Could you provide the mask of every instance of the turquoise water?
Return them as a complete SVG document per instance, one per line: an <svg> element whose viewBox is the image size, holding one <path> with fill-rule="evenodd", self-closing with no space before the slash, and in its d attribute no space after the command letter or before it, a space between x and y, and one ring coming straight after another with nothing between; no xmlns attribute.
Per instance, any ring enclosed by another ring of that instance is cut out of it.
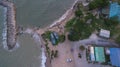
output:
<svg viewBox="0 0 120 67"><path fill-rule="evenodd" d="M66 12L66 10L70 8L71 5L72 7L72 3L76 0L10 0L13 1L16 5L17 11L17 15L16 19L17 17L17 22L18 24L26 27L27 26L35 26L44 27L50 25L50 24L61 16L62 16L62 14Z"/></svg>

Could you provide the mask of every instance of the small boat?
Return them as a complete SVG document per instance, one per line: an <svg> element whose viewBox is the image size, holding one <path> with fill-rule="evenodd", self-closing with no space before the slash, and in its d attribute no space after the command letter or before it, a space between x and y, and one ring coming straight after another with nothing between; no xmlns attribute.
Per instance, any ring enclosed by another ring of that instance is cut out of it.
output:
<svg viewBox="0 0 120 67"><path fill-rule="evenodd" d="M57 33L55 32L53 32L53 34L58 41L59 37Z"/></svg>
<svg viewBox="0 0 120 67"><path fill-rule="evenodd" d="M57 44L56 43L56 40L52 32L50 35L50 39L53 45Z"/></svg>

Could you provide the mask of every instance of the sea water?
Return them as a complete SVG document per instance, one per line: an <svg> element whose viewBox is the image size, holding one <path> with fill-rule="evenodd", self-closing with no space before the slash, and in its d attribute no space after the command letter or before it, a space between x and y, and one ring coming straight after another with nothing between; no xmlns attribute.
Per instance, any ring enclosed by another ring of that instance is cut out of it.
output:
<svg viewBox="0 0 120 67"><path fill-rule="evenodd" d="M14 2L16 7L16 17L17 25L19 25L25 27L34 27L38 26L39 27L43 27L47 26L51 24L64 14L68 8L69 9L72 5L72 3L75 1L73 0L8 0ZM20 46L20 47L15 50L11 52L7 51L3 48L2 41L2 36L4 25L5 19L4 14L5 16L4 12L4 8L2 7L0 7L0 67L43 67L41 66L45 64L42 63L43 58L46 58L43 56L41 56L45 54L42 52L43 48L41 51L40 45L42 44L37 44L34 38L30 35L23 35L18 37L18 42Z"/></svg>
<svg viewBox="0 0 120 67"><path fill-rule="evenodd" d="M15 3L17 10L16 8L17 12L16 14L17 16L16 15L17 23L18 24L26 27L27 26L31 26L35 27L36 26L40 27L44 27L49 25L53 23L55 20L59 18L71 7L75 0L9 0Z"/></svg>
<svg viewBox="0 0 120 67"><path fill-rule="evenodd" d="M38 45L30 35L23 35L18 37L18 42L20 45L21 46L17 49L11 52L7 51L1 47L0 48L0 67L40 67L41 65L41 56L40 58L41 54L40 45Z"/></svg>
<svg viewBox="0 0 120 67"><path fill-rule="evenodd" d="M24 34L24 35L18 37L18 42L20 45L20 47L13 51L12 52L5 50L3 46L4 46L3 43L5 38L3 38L5 34L5 29L6 17L6 13L5 15L6 11L6 8L1 6L0 7L0 67L43 67L41 66L42 60L42 51L40 47L40 44L37 43L40 43L35 41L35 36L34 38L32 37L31 36L31 35ZM37 35L36 37L38 37Z"/></svg>

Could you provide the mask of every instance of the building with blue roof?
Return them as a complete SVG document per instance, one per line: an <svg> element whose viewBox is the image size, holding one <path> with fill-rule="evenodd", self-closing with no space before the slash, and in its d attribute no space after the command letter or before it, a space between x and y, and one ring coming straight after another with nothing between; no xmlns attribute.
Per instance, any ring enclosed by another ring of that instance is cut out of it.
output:
<svg viewBox="0 0 120 67"><path fill-rule="evenodd" d="M110 60L112 65L115 66L120 67L120 48L110 48Z"/></svg>
<svg viewBox="0 0 120 67"><path fill-rule="evenodd" d="M117 16L120 21L120 5L116 2L110 4L110 9L109 16L110 18L116 16Z"/></svg>

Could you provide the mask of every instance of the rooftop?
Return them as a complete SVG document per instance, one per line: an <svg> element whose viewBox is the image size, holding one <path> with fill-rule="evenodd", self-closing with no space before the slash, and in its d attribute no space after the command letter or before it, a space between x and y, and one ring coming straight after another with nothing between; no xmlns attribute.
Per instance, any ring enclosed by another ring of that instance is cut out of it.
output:
<svg viewBox="0 0 120 67"><path fill-rule="evenodd" d="M111 2L110 9L109 17L119 16L118 17L120 20L120 5L116 2L112 3Z"/></svg>
<svg viewBox="0 0 120 67"><path fill-rule="evenodd" d="M110 48L110 58L112 65L119 67L120 67L120 48Z"/></svg>
<svg viewBox="0 0 120 67"><path fill-rule="evenodd" d="M104 56L105 52L104 54L104 48L102 47L95 47L95 53L96 61L101 62L105 62L105 54Z"/></svg>
<svg viewBox="0 0 120 67"><path fill-rule="evenodd" d="M109 38L110 36L110 31L102 29L101 28L100 33L99 35L103 37Z"/></svg>

